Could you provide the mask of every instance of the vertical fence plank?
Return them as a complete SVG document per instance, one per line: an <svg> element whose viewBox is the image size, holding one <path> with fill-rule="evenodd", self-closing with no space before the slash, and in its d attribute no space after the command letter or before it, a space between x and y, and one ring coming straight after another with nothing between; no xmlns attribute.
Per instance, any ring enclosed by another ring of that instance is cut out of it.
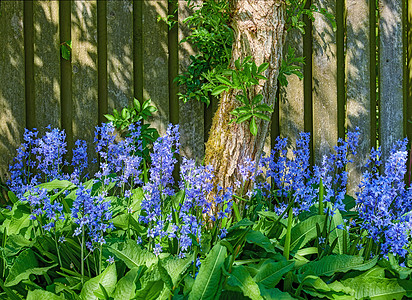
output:
<svg viewBox="0 0 412 300"><path fill-rule="evenodd" d="M111 0L107 2L107 48L108 94L108 112L112 113L113 108L120 109L129 105L133 99L133 4L131 0Z"/></svg>
<svg viewBox="0 0 412 300"><path fill-rule="evenodd" d="M348 131L353 131L356 127L360 128L361 135L358 150L358 154L352 158L353 162L350 166L348 172L348 190L353 196L357 186L360 182L361 168L366 162L371 145L371 124L376 121L371 119L371 94L370 89L372 80L370 76L371 56L370 16L376 12L369 12L369 4L363 1L347 0L347 42L346 65L347 103L347 125Z"/></svg>
<svg viewBox="0 0 412 300"><path fill-rule="evenodd" d="M60 83L60 60L59 37L59 3L56 1L34 1L33 13L34 31L34 73L35 113L36 127L42 132L47 125L51 125L54 128L59 128L61 124Z"/></svg>
<svg viewBox="0 0 412 300"><path fill-rule="evenodd" d="M195 158L199 161L203 160L204 152L204 104L194 100L192 100L186 103L181 102L180 105L179 115L181 139L181 150L183 155L191 158ZM192 14L192 10L188 5L186 1L179 1L178 13L179 21L179 34L178 38L180 42L183 39L190 33L187 25L182 23L183 20ZM182 73L186 71L191 62L190 56L195 54L194 50L188 42L186 42L179 45L179 73ZM192 4L199 5L201 1L192 1Z"/></svg>
<svg viewBox="0 0 412 300"><path fill-rule="evenodd" d="M25 72L23 25L23 7L24 3L20 1L5 1L1 3L0 34L1 43L0 44L0 77L2 80L0 87L0 181L5 182L7 175L8 165L12 162L12 157L16 154L15 149L21 144L25 123Z"/></svg>
<svg viewBox="0 0 412 300"><path fill-rule="evenodd" d="M95 127L98 123L98 97L97 50L97 5L96 1L86 1L72 1L72 14L71 18L72 24L72 43L73 47L72 56L72 67L73 71L72 80L73 118L73 133L74 139L81 139L86 140L89 146L89 158L94 158L94 153L92 144L94 136L94 131Z"/></svg>
<svg viewBox="0 0 412 300"><path fill-rule="evenodd" d="M163 22L157 22L158 16L162 17L166 17L168 10L168 0L160 0L156 1L144 1L142 5L143 27L143 99L151 99L153 104L158 108L158 112L154 116L151 122L153 126L158 129L160 134L164 134L169 122L169 102L168 69L168 26Z"/></svg>
<svg viewBox="0 0 412 300"><path fill-rule="evenodd" d="M408 71L406 80L408 80L407 89L408 92L406 101L407 103L407 119L406 132L409 140L412 145L412 0L408 0L407 7L407 47L405 47L407 51L407 65Z"/></svg>
<svg viewBox="0 0 412 300"><path fill-rule="evenodd" d="M403 111L403 52L402 4L402 0L379 0L379 5L380 17L379 21L380 43L380 138L380 144L382 147L383 159L386 159L395 141L403 137L404 118Z"/></svg>
<svg viewBox="0 0 412 300"><path fill-rule="evenodd" d="M280 132L282 137L287 137L290 145L296 145L296 141L299 137L300 132L304 131L304 91L303 80L299 79L296 75L287 76L288 86L284 87L280 87L279 117L280 127ZM302 34L297 29L293 29L288 32L286 42L284 49L284 59L287 54L289 46L290 47L295 50L295 57L303 57L303 43ZM303 69L299 70L303 73Z"/></svg>
<svg viewBox="0 0 412 300"><path fill-rule="evenodd" d="M336 34L333 30L332 24L323 16L317 14L313 26L313 108L313 134L315 163L320 164L324 155L330 152L333 147L336 143L338 136L337 95L337 62L336 39ZM336 5L335 0L317 0L313 3L320 8L324 8L334 15L336 11Z"/></svg>

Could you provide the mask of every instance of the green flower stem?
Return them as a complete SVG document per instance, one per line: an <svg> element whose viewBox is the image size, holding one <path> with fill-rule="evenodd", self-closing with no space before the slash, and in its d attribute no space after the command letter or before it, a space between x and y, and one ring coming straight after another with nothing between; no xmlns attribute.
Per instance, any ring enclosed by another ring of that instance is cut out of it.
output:
<svg viewBox="0 0 412 300"><path fill-rule="evenodd" d="M85 241L84 226L82 226L82 233L81 250L81 280L82 286L84 283L84 247Z"/></svg>
<svg viewBox="0 0 412 300"><path fill-rule="evenodd" d="M62 264L60 252L57 240L56 230L55 229L54 239L57 253L60 267L63 267Z"/></svg>
<svg viewBox="0 0 412 300"><path fill-rule="evenodd" d="M285 240L284 250L283 254L284 256L288 261L290 254L291 234L291 233L293 217L293 207L291 206L290 205L288 213L288 217L287 230Z"/></svg>
<svg viewBox="0 0 412 300"><path fill-rule="evenodd" d="M319 189L319 215L323 215L324 213L323 203L324 199L324 188L322 180L322 178L320 178Z"/></svg>

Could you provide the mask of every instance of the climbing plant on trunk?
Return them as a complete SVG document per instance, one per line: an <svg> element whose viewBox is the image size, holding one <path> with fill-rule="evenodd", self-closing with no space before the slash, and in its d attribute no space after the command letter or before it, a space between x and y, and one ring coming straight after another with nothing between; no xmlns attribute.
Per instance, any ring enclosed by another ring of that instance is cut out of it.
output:
<svg viewBox="0 0 412 300"><path fill-rule="evenodd" d="M263 74L268 80L262 79L249 90L251 100L260 93L263 97L262 101L270 107L274 107L277 89L277 80L281 65L283 48L286 32L285 20L286 8L283 0L267 0L263 1L249 0L230 0L231 25L234 35L230 68L235 70L235 62L250 56L257 66L268 63L268 67ZM213 165L216 181L223 187L233 187L235 182L241 178L238 172L238 165L249 159L257 161L262 153L265 141L269 131L270 122L259 118L255 118L257 131L256 135L251 134L249 120L241 123L230 122L233 117L232 111L243 104L235 98L240 92L235 89L231 89L222 93L217 110L213 118L212 125L206 145L205 164Z"/></svg>

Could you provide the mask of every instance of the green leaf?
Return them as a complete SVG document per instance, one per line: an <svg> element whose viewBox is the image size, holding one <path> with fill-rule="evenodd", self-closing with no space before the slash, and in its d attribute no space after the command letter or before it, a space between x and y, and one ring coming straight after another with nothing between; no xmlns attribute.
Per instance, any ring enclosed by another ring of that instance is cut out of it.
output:
<svg viewBox="0 0 412 300"><path fill-rule="evenodd" d="M341 255L330 255L324 257L318 261L313 261L301 267L300 269L302 273L308 272L317 276L330 276L336 273L341 272L346 272L350 270L354 270L363 271L370 269L377 263L378 256L371 260L364 262L363 257L359 256L352 256L343 254Z"/></svg>
<svg viewBox="0 0 412 300"><path fill-rule="evenodd" d="M127 272L125 276L120 279L116 285L115 290L113 295L114 299L114 300L118 300L131 299L135 294L136 290L136 286L135 282L140 275L144 267L142 265L141 267L132 269L128 272Z"/></svg>
<svg viewBox="0 0 412 300"><path fill-rule="evenodd" d="M269 106L266 104L260 104L262 105L258 105L254 107L254 110L257 111L264 111L273 112L273 109Z"/></svg>
<svg viewBox="0 0 412 300"><path fill-rule="evenodd" d="M221 277L222 270L221 269L224 263L225 257L226 259L227 248L218 243L211 250L205 259L202 263L198 274L195 281L191 292L189 296L189 300L205 299L215 299L215 297L218 292L218 288Z"/></svg>
<svg viewBox="0 0 412 300"><path fill-rule="evenodd" d="M115 289L117 278L116 268L115 264L111 264L99 275L95 277L90 279L85 283L83 287L80 295L82 299L93 300L99 298L95 294L95 292L101 292L100 283L110 295Z"/></svg>
<svg viewBox="0 0 412 300"><path fill-rule="evenodd" d="M317 222L322 228L325 221L325 215L315 215L303 221L292 227L291 234L291 243L290 248L292 252L296 251L303 247L311 240L317 237L316 226ZM281 241L282 246L285 241L285 237Z"/></svg>
<svg viewBox="0 0 412 300"><path fill-rule="evenodd" d="M220 85L216 87L215 87L212 92L211 94L214 96L216 96L220 94L224 91L227 91L228 89L228 87L224 85Z"/></svg>
<svg viewBox="0 0 412 300"><path fill-rule="evenodd" d="M250 122L250 131L252 134L252 135L256 136L257 134L257 129L256 118L255 120L254 116Z"/></svg>
<svg viewBox="0 0 412 300"><path fill-rule="evenodd" d="M4 286L4 282L0 279L0 286L6 294L9 300L21 300L21 297L20 297L10 288Z"/></svg>
<svg viewBox="0 0 412 300"><path fill-rule="evenodd" d="M267 63L262 63L258 68L257 73L261 73L265 71L269 66L269 63L265 62Z"/></svg>
<svg viewBox="0 0 412 300"><path fill-rule="evenodd" d="M240 265L241 266L234 266L231 273L227 280L227 285L233 287L239 287L243 294L251 299L259 300L264 298L260 294L259 288L256 282L252 278L246 268Z"/></svg>
<svg viewBox="0 0 412 300"><path fill-rule="evenodd" d="M267 300L292 300L297 298L292 297L289 293L280 291L279 289L275 288L267 289L261 285L259 284L261 295Z"/></svg>
<svg viewBox="0 0 412 300"><path fill-rule="evenodd" d="M256 112L253 113L254 116L269 122L271 121L271 118L268 116L262 113Z"/></svg>
<svg viewBox="0 0 412 300"><path fill-rule="evenodd" d="M398 275L400 279L405 279L412 273L412 269L411 268L403 267L400 266L395 257L392 253L388 253L388 260L384 259L381 259L378 264L383 267L392 271Z"/></svg>
<svg viewBox="0 0 412 300"><path fill-rule="evenodd" d="M40 300L38 299L45 300L63 300L66 298L63 298L57 295L50 292L38 289L30 291L29 291L27 296L27 300Z"/></svg>
<svg viewBox="0 0 412 300"><path fill-rule="evenodd" d="M330 240L333 241L337 238L338 240L337 244L335 248L334 253L341 254L345 253L344 244L345 243L344 239L345 237L342 229L338 229L337 226L343 224L343 219L339 210L336 210L332 218L331 219L331 227L332 231L330 234ZM349 244L348 235L346 235L346 240L347 238L346 245L348 245Z"/></svg>
<svg viewBox="0 0 412 300"><path fill-rule="evenodd" d="M218 75L216 75L216 78L219 82L228 86L231 86L232 84L228 79L222 76Z"/></svg>
<svg viewBox="0 0 412 300"><path fill-rule="evenodd" d="M60 45L62 46L60 46L62 58L66 60L70 60L71 56L71 40L70 42L69 40L70 44L66 42Z"/></svg>
<svg viewBox="0 0 412 300"><path fill-rule="evenodd" d="M258 94L253 98L252 103L252 105L256 105L260 103L263 99L263 95L262 94Z"/></svg>
<svg viewBox="0 0 412 300"><path fill-rule="evenodd" d="M160 261L161 265L167 273L171 280L171 288L169 282L169 287L164 287L159 299L166 299L170 295L172 290L176 286L187 269L191 264L193 259L191 256L181 259L174 256L170 256ZM159 271L163 280L167 284L166 280L164 279L168 280L167 277L162 275L162 271L159 267Z"/></svg>
<svg viewBox="0 0 412 300"><path fill-rule="evenodd" d="M146 250L141 248L137 243L131 240L128 240L124 243L117 243L107 248L109 251L124 262L128 268L132 269L133 268L146 265L149 268L153 264L157 263L157 257L152 253Z"/></svg>
<svg viewBox="0 0 412 300"><path fill-rule="evenodd" d="M244 122L249 119L253 116L252 113L248 113L244 114L236 119L236 123L239 123L237 124Z"/></svg>
<svg viewBox="0 0 412 300"><path fill-rule="evenodd" d="M277 262L270 260L266 260L259 269L257 274L254 276L254 280L258 283L264 287L268 289L274 288L280 281L282 279L283 275L293 269L294 265L294 261L290 261L284 260Z"/></svg>
<svg viewBox="0 0 412 300"><path fill-rule="evenodd" d="M255 244L266 250L266 252L272 253L276 253L276 252L274 248L269 239L265 236L259 231L254 231L252 230L248 232L246 236L246 242L250 243L251 244Z"/></svg>
<svg viewBox="0 0 412 300"><path fill-rule="evenodd" d="M55 179L55 180L38 185L39 188L46 189L49 191L51 191L57 189L66 189L72 186L74 187L74 186L70 181L66 180L59 180Z"/></svg>
<svg viewBox="0 0 412 300"><path fill-rule="evenodd" d="M109 114L105 114L103 115L107 118L106 119L112 122L116 121L115 120L114 116L113 116Z"/></svg>
<svg viewBox="0 0 412 300"><path fill-rule="evenodd" d="M133 299L148 300L153 300L158 298L161 292L164 287L164 283L161 278L157 264L154 264L145 272L140 280L141 284L141 288L136 293Z"/></svg>
<svg viewBox="0 0 412 300"><path fill-rule="evenodd" d="M354 278L350 278L341 282L346 286L351 288L355 291L354 295L356 299L386 300L401 300L405 295L406 297L407 292L399 283L397 279L391 279L378 277L366 276L361 275Z"/></svg>
<svg viewBox="0 0 412 300"><path fill-rule="evenodd" d="M20 281L28 279L31 274L38 275L44 275L49 270L57 265L57 264L52 265L47 267L40 267L34 253L31 249L27 249L20 253L20 254L15 261L10 270L9 274L6 279L4 285L7 287L13 286L19 283Z"/></svg>
<svg viewBox="0 0 412 300"><path fill-rule="evenodd" d="M8 193L7 193L9 198L13 204L19 201L19 200L16 196L12 191L8 191Z"/></svg>
<svg viewBox="0 0 412 300"><path fill-rule="evenodd" d="M141 110L141 105L139 100L135 98L134 97L133 102L134 106L137 111L140 112Z"/></svg>

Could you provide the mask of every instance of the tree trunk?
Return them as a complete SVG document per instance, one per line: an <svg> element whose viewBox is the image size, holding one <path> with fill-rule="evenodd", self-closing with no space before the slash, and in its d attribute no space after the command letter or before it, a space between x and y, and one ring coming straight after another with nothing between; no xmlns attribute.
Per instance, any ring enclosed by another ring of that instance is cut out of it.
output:
<svg viewBox="0 0 412 300"><path fill-rule="evenodd" d="M280 67L285 36L285 5L283 0L231 0L231 10L233 14L232 25L234 32L231 67L233 68L235 60L251 55L257 66L265 62L269 62L269 67L264 74L269 80L261 80L260 84L255 87L253 96L259 93L263 94L263 101L273 108L276 100L277 82ZM261 155L269 129L269 122L257 119L258 132L256 137L249 132L249 121L238 124L229 122L233 116L229 113L240 104L235 98L236 93L232 91L222 94L218 109L214 116L208 140L206 144L205 163L212 165L215 171L215 181L224 188L233 187L235 182L241 178L237 170L239 165L247 158L258 161Z"/></svg>

